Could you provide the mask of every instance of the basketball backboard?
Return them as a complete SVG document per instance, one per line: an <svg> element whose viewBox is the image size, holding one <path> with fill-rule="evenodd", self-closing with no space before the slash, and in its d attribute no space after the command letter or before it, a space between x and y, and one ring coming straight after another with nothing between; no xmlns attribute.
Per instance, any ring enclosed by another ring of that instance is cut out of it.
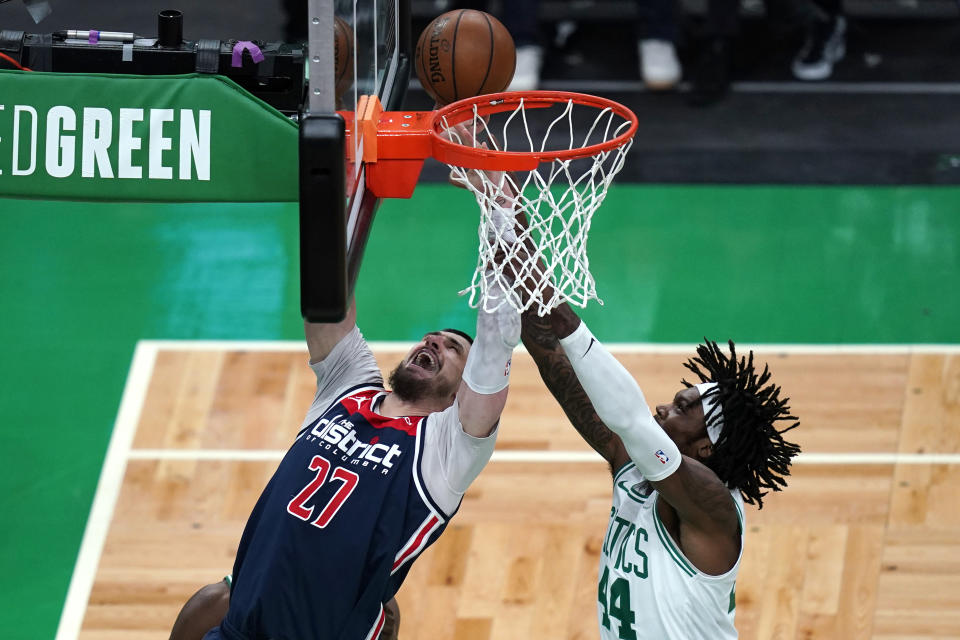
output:
<svg viewBox="0 0 960 640"><path fill-rule="evenodd" d="M378 200L365 189L361 137L344 135L354 118L361 95L376 95L387 110L398 110L401 106L409 80L410 56L410 0L310 0L308 7L309 86L306 109L301 118L300 170L301 290L301 313L310 321L334 321L342 318L353 287ZM352 79L337 81L335 65L335 32L339 28L350 32L339 41L353 61L345 68Z"/></svg>

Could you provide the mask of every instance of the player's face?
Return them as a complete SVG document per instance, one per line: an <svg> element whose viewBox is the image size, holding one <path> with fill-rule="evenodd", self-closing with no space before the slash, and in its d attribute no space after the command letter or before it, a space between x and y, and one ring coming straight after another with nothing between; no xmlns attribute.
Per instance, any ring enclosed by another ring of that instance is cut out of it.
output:
<svg viewBox="0 0 960 640"><path fill-rule="evenodd" d="M394 374L434 397L450 396L451 402L459 387L470 346L469 342L461 336L448 332L439 331L428 333L417 345L413 347Z"/></svg>
<svg viewBox="0 0 960 640"><path fill-rule="evenodd" d="M698 458L703 457L696 454L702 447L709 445L709 440L707 435L705 417L699 391L696 387L689 387L677 392L670 403L657 405L654 415L656 421L676 444L682 453L691 457ZM707 439L705 444L702 439Z"/></svg>
<svg viewBox="0 0 960 640"><path fill-rule="evenodd" d="M463 371L470 345L466 339L453 333L438 331L426 334L419 344L411 349L404 361L404 365L416 376L426 378L454 378L459 382Z"/></svg>

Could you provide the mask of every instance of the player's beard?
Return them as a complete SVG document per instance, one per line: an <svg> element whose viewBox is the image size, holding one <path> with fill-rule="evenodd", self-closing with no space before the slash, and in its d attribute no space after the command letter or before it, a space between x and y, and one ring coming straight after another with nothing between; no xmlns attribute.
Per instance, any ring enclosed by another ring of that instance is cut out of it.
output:
<svg viewBox="0 0 960 640"><path fill-rule="evenodd" d="M438 398L444 395L443 390L437 389L435 379L431 378L426 379L413 375L405 368L404 363L400 363L389 375L388 382L393 392L401 399L408 402L416 402L430 398Z"/></svg>

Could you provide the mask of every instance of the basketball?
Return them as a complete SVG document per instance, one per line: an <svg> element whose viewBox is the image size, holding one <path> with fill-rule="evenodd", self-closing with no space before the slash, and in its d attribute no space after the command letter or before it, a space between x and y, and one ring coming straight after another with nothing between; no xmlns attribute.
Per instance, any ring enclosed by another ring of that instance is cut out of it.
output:
<svg viewBox="0 0 960 640"><path fill-rule="evenodd" d="M353 83L353 60L354 54L353 31L350 25L339 16L335 16L334 58L335 68L335 93L338 104L342 96Z"/></svg>
<svg viewBox="0 0 960 640"><path fill-rule="evenodd" d="M516 63L516 52L512 37L500 21L485 12L467 9L449 11L437 17L425 28L417 43L414 62L417 74L423 87L438 104L445 105L466 98L505 90L512 79Z"/></svg>

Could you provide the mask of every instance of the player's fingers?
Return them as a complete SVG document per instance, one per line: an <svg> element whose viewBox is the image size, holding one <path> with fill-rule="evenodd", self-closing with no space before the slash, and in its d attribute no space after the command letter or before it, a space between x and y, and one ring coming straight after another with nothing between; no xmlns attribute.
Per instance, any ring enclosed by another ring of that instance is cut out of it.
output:
<svg viewBox="0 0 960 640"><path fill-rule="evenodd" d="M457 171L452 169L449 174L448 178L448 182L452 185L463 189L467 189L469 185L468 181Z"/></svg>

